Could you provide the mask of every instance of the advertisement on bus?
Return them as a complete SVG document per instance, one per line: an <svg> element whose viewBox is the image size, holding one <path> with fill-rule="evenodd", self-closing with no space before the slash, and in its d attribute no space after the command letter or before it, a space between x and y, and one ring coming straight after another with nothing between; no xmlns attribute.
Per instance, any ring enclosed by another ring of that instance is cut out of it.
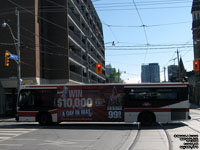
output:
<svg viewBox="0 0 200 150"><path fill-rule="evenodd" d="M124 94L123 91L123 87L119 86L117 88L114 86L105 87L103 86L96 87L95 89L87 86L65 86L63 87L58 87L57 90L57 106L59 107L60 113L60 120L71 121L81 120L88 121L122 121L124 120L123 109L123 98Z"/></svg>

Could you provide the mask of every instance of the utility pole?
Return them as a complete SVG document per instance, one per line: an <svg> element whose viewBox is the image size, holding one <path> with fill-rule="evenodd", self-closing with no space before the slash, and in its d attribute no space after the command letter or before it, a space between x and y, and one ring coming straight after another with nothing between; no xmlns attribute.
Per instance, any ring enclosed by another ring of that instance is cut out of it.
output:
<svg viewBox="0 0 200 150"><path fill-rule="evenodd" d="M179 53L178 48L176 52L177 53L178 65L178 79L180 79L180 66Z"/></svg>
<svg viewBox="0 0 200 150"><path fill-rule="evenodd" d="M19 11L16 7L17 24L17 53L18 57L17 70L18 75L17 76L17 91L19 94L19 92L21 85L21 69L20 54L20 18Z"/></svg>
<svg viewBox="0 0 200 150"><path fill-rule="evenodd" d="M166 67L164 67L164 82L166 82Z"/></svg>
<svg viewBox="0 0 200 150"><path fill-rule="evenodd" d="M120 81L120 70L118 68L118 84Z"/></svg>

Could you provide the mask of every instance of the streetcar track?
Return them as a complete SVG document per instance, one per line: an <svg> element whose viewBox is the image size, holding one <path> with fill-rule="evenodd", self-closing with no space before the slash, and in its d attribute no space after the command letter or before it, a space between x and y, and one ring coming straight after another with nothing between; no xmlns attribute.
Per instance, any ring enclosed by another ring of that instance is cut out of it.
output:
<svg viewBox="0 0 200 150"><path fill-rule="evenodd" d="M200 133L200 131L199 131L194 128L190 126L191 124L187 122L188 123L183 122L186 126L187 127L194 131L198 133Z"/></svg>
<svg viewBox="0 0 200 150"><path fill-rule="evenodd" d="M116 150L120 150L126 142L131 136L132 130L133 132L133 126L132 129L130 129L126 137L123 141L124 142L120 143L116 146L115 147Z"/></svg>
<svg viewBox="0 0 200 150"><path fill-rule="evenodd" d="M189 126L185 126L191 129L196 132L200 133L200 131L197 130Z"/></svg>
<svg viewBox="0 0 200 150"><path fill-rule="evenodd" d="M129 147L128 150L133 150L137 144L137 143L139 140L141 136L141 130L143 129L139 128L138 129L136 135L132 143ZM169 150L173 150L172 140L171 139L169 134L167 130L161 123L157 123L160 127L161 125L161 127L164 131L167 138L168 144L168 148ZM156 128L155 129L156 131Z"/></svg>
<svg viewBox="0 0 200 150"><path fill-rule="evenodd" d="M190 121L195 120L200 122L200 118L196 118L194 119L189 119L192 120Z"/></svg>
<svg viewBox="0 0 200 150"><path fill-rule="evenodd" d="M172 141L168 132L166 128L160 123L158 123L162 128L164 131L168 141L168 144L169 150L173 150Z"/></svg>
<svg viewBox="0 0 200 150"><path fill-rule="evenodd" d="M138 128L135 138L132 143L128 149L129 150L133 150L133 149L135 146L137 142L138 141L141 134L141 130L142 129Z"/></svg>

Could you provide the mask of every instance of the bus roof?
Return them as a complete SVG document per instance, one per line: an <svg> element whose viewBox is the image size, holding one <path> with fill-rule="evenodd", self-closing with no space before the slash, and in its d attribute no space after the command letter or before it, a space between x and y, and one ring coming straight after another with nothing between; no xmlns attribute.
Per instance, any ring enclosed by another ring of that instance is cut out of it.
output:
<svg viewBox="0 0 200 150"><path fill-rule="evenodd" d="M43 88L48 89L57 89L57 87L68 86L75 86L79 87L84 86L124 86L124 88L131 88L152 87L187 87L189 85L188 82L183 82L185 83L179 82L165 82L161 83L141 83L135 84L119 83L113 83L97 84L50 84L34 85L23 85L22 84L21 89L45 89Z"/></svg>

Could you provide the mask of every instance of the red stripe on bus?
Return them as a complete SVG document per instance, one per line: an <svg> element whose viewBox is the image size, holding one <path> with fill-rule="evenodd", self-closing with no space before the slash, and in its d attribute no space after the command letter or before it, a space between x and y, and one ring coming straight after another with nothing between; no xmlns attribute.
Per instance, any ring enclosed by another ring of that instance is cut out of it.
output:
<svg viewBox="0 0 200 150"><path fill-rule="evenodd" d="M180 111L185 110L187 112L189 112L189 108L135 108L137 109L133 108L126 108L125 107L124 112L140 112L144 111L149 110L153 112L169 112L173 111L173 109L177 111L180 110Z"/></svg>
<svg viewBox="0 0 200 150"><path fill-rule="evenodd" d="M52 114L58 113L59 111L59 109L56 109L48 111Z"/></svg>
<svg viewBox="0 0 200 150"><path fill-rule="evenodd" d="M18 112L19 117L20 116L29 117L35 117L36 116L38 112Z"/></svg>

